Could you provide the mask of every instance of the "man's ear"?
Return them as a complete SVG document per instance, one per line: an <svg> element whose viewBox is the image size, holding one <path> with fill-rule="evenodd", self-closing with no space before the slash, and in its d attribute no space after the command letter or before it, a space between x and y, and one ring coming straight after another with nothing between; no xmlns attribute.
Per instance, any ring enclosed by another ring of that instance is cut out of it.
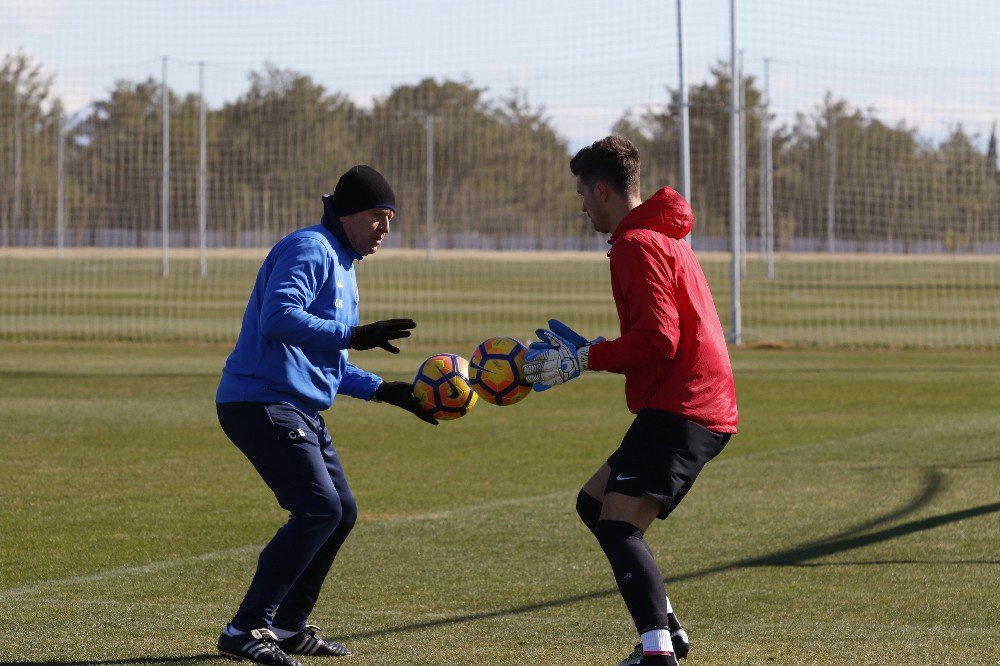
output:
<svg viewBox="0 0 1000 666"><path fill-rule="evenodd" d="M595 184L593 189L599 201L603 202L607 202L610 194L610 190L606 183L599 181L595 183Z"/></svg>

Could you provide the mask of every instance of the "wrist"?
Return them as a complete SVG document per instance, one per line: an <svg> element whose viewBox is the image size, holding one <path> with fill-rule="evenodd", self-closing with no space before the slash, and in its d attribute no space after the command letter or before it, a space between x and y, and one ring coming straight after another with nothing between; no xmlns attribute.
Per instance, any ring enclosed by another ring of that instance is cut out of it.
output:
<svg viewBox="0 0 1000 666"><path fill-rule="evenodd" d="M589 344L580 348L577 353L580 369L581 372L589 370L589 362L590 346Z"/></svg>

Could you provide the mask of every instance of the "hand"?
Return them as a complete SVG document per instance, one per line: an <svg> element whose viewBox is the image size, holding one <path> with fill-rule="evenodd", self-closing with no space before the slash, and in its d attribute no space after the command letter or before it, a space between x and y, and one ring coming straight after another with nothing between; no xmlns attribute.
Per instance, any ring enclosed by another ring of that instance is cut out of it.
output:
<svg viewBox="0 0 1000 666"><path fill-rule="evenodd" d="M376 401L388 403L401 408L412 413L422 420L433 425L438 425L438 421L425 410L421 406L419 399L414 396L412 392L413 388L411 384L404 382L382 382L377 389L374 397Z"/></svg>
<svg viewBox="0 0 1000 666"><path fill-rule="evenodd" d="M378 347L386 350L394 354L398 354L400 350L389 341L411 336L409 329L416 328L416 323L411 319L390 319L353 327L351 331L351 336L349 345L350 349L359 350L366 350Z"/></svg>
<svg viewBox="0 0 1000 666"><path fill-rule="evenodd" d="M536 332L541 342L529 345L524 370L526 380L532 383L535 391L543 391L553 386L564 383L578 376L583 371L588 370L589 352L589 344L578 350L573 344L551 331L539 328Z"/></svg>
<svg viewBox="0 0 1000 666"><path fill-rule="evenodd" d="M589 340L572 329L563 323L555 319L548 319L549 330L565 340L569 342L579 350L586 346L606 341L606 338L600 336L594 339Z"/></svg>
<svg viewBox="0 0 1000 666"><path fill-rule="evenodd" d="M580 352L591 345L601 342L605 342L606 338L602 336L589 340L558 320L554 319L548 319L549 330L570 343ZM527 360L537 359L540 351L552 350L551 346L545 342L538 341L530 343L526 356ZM541 392L552 387L540 383L534 385L534 391ZM586 353L589 361L589 348Z"/></svg>

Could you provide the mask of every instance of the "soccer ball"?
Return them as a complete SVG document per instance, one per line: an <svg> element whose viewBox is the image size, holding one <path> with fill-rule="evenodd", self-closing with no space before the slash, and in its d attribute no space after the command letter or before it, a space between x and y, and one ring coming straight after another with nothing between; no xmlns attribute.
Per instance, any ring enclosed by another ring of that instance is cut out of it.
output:
<svg viewBox="0 0 1000 666"><path fill-rule="evenodd" d="M413 395L419 399L423 408L431 412L434 418L441 420L452 420L467 414L477 402L478 396L472 389L468 375L469 365L468 360L453 354L437 354L426 359L417 370L413 385Z"/></svg>
<svg viewBox="0 0 1000 666"><path fill-rule="evenodd" d="M531 384L524 379L523 370L527 349L520 341L506 337L492 337L482 342L475 350L470 361L470 379L473 389L485 400L495 405L504 406L514 404L525 398L531 391Z"/></svg>

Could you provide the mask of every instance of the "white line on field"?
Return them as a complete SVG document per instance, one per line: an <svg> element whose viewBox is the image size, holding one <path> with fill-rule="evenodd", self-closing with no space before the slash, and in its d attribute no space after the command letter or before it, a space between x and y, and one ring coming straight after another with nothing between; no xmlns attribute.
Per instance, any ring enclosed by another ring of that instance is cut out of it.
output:
<svg viewBox="0 0 1000 666"><path fill-rule="evenodd" d="M244 546L235 548L217 551L194 556L159 561L137 566L121 567L103 570L89 575L47 580L38 582L30 585L0 591L0 600L8 600L15 597L69 585L84 584L119 578L158 572L167 569L189 563L221 558L253 552L258 546Z"/></svg>
<svg viewBox="0 0 1000 666"><path fill-rule="evenodd" d="M227 549L192 556L156 561L142 565L111 568L88 575L46 580L24 586L0 590L0 601L6 601L19 597L71 585L82 585L153 573L198 562L257 553L265 544L256 544ZM365 520L363 514L360 521L373 524L387 524L425 520L441 520L461 514L492 510L498 508L540 502L556 498L569 497L572 493L567 491L542 495L516 498L468 505L446 510Z"/></svg>

